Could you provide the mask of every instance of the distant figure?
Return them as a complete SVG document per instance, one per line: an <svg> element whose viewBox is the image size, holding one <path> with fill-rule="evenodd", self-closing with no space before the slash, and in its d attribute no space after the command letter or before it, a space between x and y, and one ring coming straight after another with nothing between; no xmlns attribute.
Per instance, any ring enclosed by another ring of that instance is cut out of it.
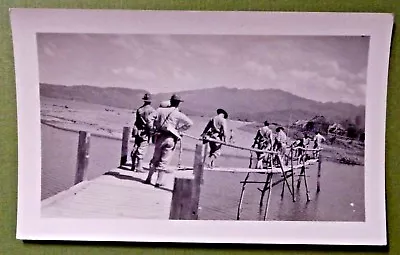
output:
<svg viewBox="0 0 400 255"><path fill-rule="evenodd" d="M296 140L293 144L292 143L293 147L295 147L306 148L307 144L308 146L310 142L308 134L304 134L304 137ZM295 149L295 155L293 156L299 157L304 154L305 151L301 149L297 149L296 151Z"/></svg>
<svg viewBox="0 0 400 255"><path fill-rule="evenodd" d="M217 115L211 119L209 121L206 126L201 135L202 138L209 138L225 142L228 134L228 130L227 123L228 114L225 110L221 109L217 109ZM208 167L212 168L216 159L220 156L222 144L214 142L210 142L204 141L203 144L209 143L210 150L208 157L208 164L207 162Z"/></svg>
<svg viewBox="0 0 400 255"><path fill-rule="evenodd" d="M163 179L164 172L167 172L167 165L169 165L171 159L177 143L181 138L180 132L187 130L193 125L193 122L184 114L179 111L178 106L183 101L178 95L174 94L170 100L170 107L166 108L158 108L152 117L154 120L154 131L156 136L155 147L150 169L146 180L145 181L146 184L151 184L152 176L157 169L158 174L156 184L155 182L155 187L159 187L164 186Z"/></svg>
<svg viewBox="0 0 400 255"><path fill-rule="evenodd" d="M279 127L275 129L277 134L276 133L275 141L273 145L273 150L279 153L280 156L286 156L286 152L287 136L285 132L283 127ZM286 162L287 164L287 161Z"/></svg>
<svg viewBox="0 0 400 255"><path fill-rule="evenodd" d="M317 149L321 148L322 143L326 141L325 137L321 135L319 131L317 132L316 133L316 134L314 138L314 144L313 149ZM318 154L318 152L314 152L314 156L315 158Z"/></svg>
<svg viewBox="0 0 400 255"><path fill-rule="evenodd" d="M286 147L287 137L286 132L285 134L284 129L283 127L280 127L276 128L276 133L275 141L273 147L274 151L280 151L284 148Z"/></svg>
<svg viewBox="0 0 400 255"><path fill-rule="evenodd" d="M132 132L132 137L134 137L134 146L131 155L132 160L132 164L131 169L138 172L143 172L142 162L143 158L146 153L150 140L152 125L152 120L150 116L154 113L154 109L151 105L151 94L146 93L143 98L144 104L138 108L135 114L135 120Z"/></svg>
<svg viewBox="0 0 400 255"><path fill-rule="evenodd" d="M254 139L254 141L251 147L256 149L263 150L268 150L272 148L273 136L273 131L270 129L268 121L264 121L264 126L258 129ZM257 164L256 168L261 168L262 160L263 160L265 155L262 153L258 152L256 153L257 157ZM251 153L250 162L249 168L250 167L251 169L252 165L253 157L253 153Z"/></svg>
<svg viewBox="0 0 400 255"><path fill-rule="evenodd" d="M313 148L316 149L316 148L320 148L322 143L326 141L325 137L321 135L319 131L317 132L316 133L316 134L314 138L314 144Z"/></svg>
<svg viewBox="0 0 400 255"><path fill-rule="evenodd" d="M234 132L232 128L230 131L229 143L233 143L231 144L235 143L234 136Z"/></svg>
<svg viewBox="0 0 400 255"><path fill-rule="evenodd" d="M254 144L253 142L252 148L256 148L262 150L266 149L270 149L272 147L273 137L273 131L270 129L268 120L267 122L266 120L264 123L264 126L258 129L256 135L254 139Z"/></svg>

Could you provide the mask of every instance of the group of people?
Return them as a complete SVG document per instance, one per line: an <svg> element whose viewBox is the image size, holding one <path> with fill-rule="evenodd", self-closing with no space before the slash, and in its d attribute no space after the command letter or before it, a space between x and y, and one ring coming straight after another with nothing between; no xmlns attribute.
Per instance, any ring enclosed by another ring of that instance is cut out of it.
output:
<svg viewBox="0 0 400 255"><path fill-rule="evenodd" d="M311 136L306 133L300 138L289 144L288 136L286 134L283 127L277 127L275 130L275 135L273 131L269 126L270 126L268 121L264 121L264 126L258 129L253 143L252 148L263 150L269 150L277 152L283 156L287 156L287 150L288 146L293 146L291 147L296 148L294 157L300 157L305 151L301 148L305 148L311 144L311 138L313 142L313 149L321 148L322 143L326 141L325 137L318 131L313 139L311 137ZM257 160L259 160L263 157L263 153L257 153Z"/></svg>
<svg viewBox="0 0 400 255"><path fill-rule="evenodd" d="M148 175L144 183L151 184L153 173L158 172L157 179L155 185L157 187L163 186L163 176L172 157L178 141L182 139L182 133L192 127L193 121L178 109L179 105L184 101L177 94L173 94L169 101L163 101L156 110L151 106L152 100L151 95L146 93L143 98L144 104L136 110L134 125L132 131L132 137L134 137L134 146L131 154L133 171L143 172L143 159L151 142L155 144L154 152L151 160ZM221 144L211 140L215 140L226 142L228 135L227 123L228 113L222 109L218 109L216 116L211 119L207 124L201 135L203 139L204 143L209 143L210 150L208 157L209 164L212 166L215 160L220 154Z"/></svg>
<svg viewBox="0 0 400 255"><path fill-rule="evenodd" d="M182 132L186 131L193 126L193 122L190 118L180 111L179 107L183 100L177 94L173 94L169 101L163 101L156 110L151 106L152 102L151 94L146 93L143 98L144 104L136 110L134 125L132 131L132 136L134 139L134 147L131 154L133 171L143 172L143 159L151 142L155 145L153 156L150 162L149 171L145 183L150 184L154 173L158 173L157 180L154 186L159 187L164 185L163 180L163 176L172 157L178 141L182 139ZM227 121L228 113L222 108L217 109L216 115L209 120L200 136L204 144L209 144L209 150L206 165L211 168L214 167L216 159L221 155L221 149L224 143L233 143L233 131L228 129ZM274 133L270 126L269 122L265 121L263 126L257 132L252 147L261 150L271 150L276 151L284 155L288 144L288 138L283 127L277 127ZM309 138L306 134L304 137L295 141L293 145L297 147L306 147L309 143ZM318 132L314 138L314 148L319 148L325 138ZM262 153L257 153L259 158Z"/></svg>

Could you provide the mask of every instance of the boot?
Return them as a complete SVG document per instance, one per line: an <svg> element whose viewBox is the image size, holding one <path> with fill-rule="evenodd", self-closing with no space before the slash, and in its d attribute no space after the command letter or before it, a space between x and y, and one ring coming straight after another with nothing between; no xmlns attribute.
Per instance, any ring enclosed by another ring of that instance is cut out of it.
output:
<svg viewBox="0 0 400 255"><path fill-rule="evenodd" d="M154 166L152 166L149 171L148 174L148 175L145 181L145 184L151 184L152 176L154 174L155 170Z"/></svg>
<svg viewBox="0 0 400 255"><path fill-rule="evenodd" d="M162 182L164 173L163 171L158 171L158 174L156 182L155 187L160 187L164 186L164 183Z"/></svg>
<svg viewBox="0 0 400 255"><path fill-rule="evenodd" d="M142 160L141 159L137 159L137 161L136 170L134 171L139 172L143 173L144 171L142 165Z"/></svg>
<svg viewBox="0 0 400 255"><path fill-rule="evenodd" d="M136 157L134 153L132 153L131 156L132 161L131 170L134 171L135 171L136 167Z"/></svg>

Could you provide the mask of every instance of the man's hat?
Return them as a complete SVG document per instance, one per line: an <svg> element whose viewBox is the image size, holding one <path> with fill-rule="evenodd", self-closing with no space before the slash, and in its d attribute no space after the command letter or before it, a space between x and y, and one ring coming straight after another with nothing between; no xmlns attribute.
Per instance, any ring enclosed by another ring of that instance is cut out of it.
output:
<svg viewBox="0 0 400 255"><path fill-rule="evenodd" d="M266 119L266 121L264 121L264 125L267 126L269 125L269 123Z"/></svg>
<svg viewBox="0 0 400 255"><path fill-rule="evenodd" d="M223 109L219 108L218 110L217 108L217 114L220 115L218 114L223 114L225 119L229 118L228 117L228 113Z"/></svg>
<svg viewBox="0 0 400 255"><path fill-rule="evenodd" d="M170 101L174 101L183 102L183 101L179 95L175 94L174 93L171 97Z"/></svg>
<svg viewBox="0 0 400 255"><path fill-rule="evenodd" d="M150 102L152 100L151 95L152 94L146 93L145 93L143 98L141 98L145 101Z"/></svg>

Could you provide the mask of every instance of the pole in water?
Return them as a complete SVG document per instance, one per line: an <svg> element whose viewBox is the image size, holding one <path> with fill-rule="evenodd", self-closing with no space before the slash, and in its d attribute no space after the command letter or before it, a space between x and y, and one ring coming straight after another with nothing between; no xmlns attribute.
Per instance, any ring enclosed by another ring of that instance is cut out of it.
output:
<svg viewBox="0 0 400 255"><path fill-rule="evenodd" d="M321 170L322 160L321 151L319 151L318 154L318 169L317 184L317 192L320 192L320 184Z"/></svg>

